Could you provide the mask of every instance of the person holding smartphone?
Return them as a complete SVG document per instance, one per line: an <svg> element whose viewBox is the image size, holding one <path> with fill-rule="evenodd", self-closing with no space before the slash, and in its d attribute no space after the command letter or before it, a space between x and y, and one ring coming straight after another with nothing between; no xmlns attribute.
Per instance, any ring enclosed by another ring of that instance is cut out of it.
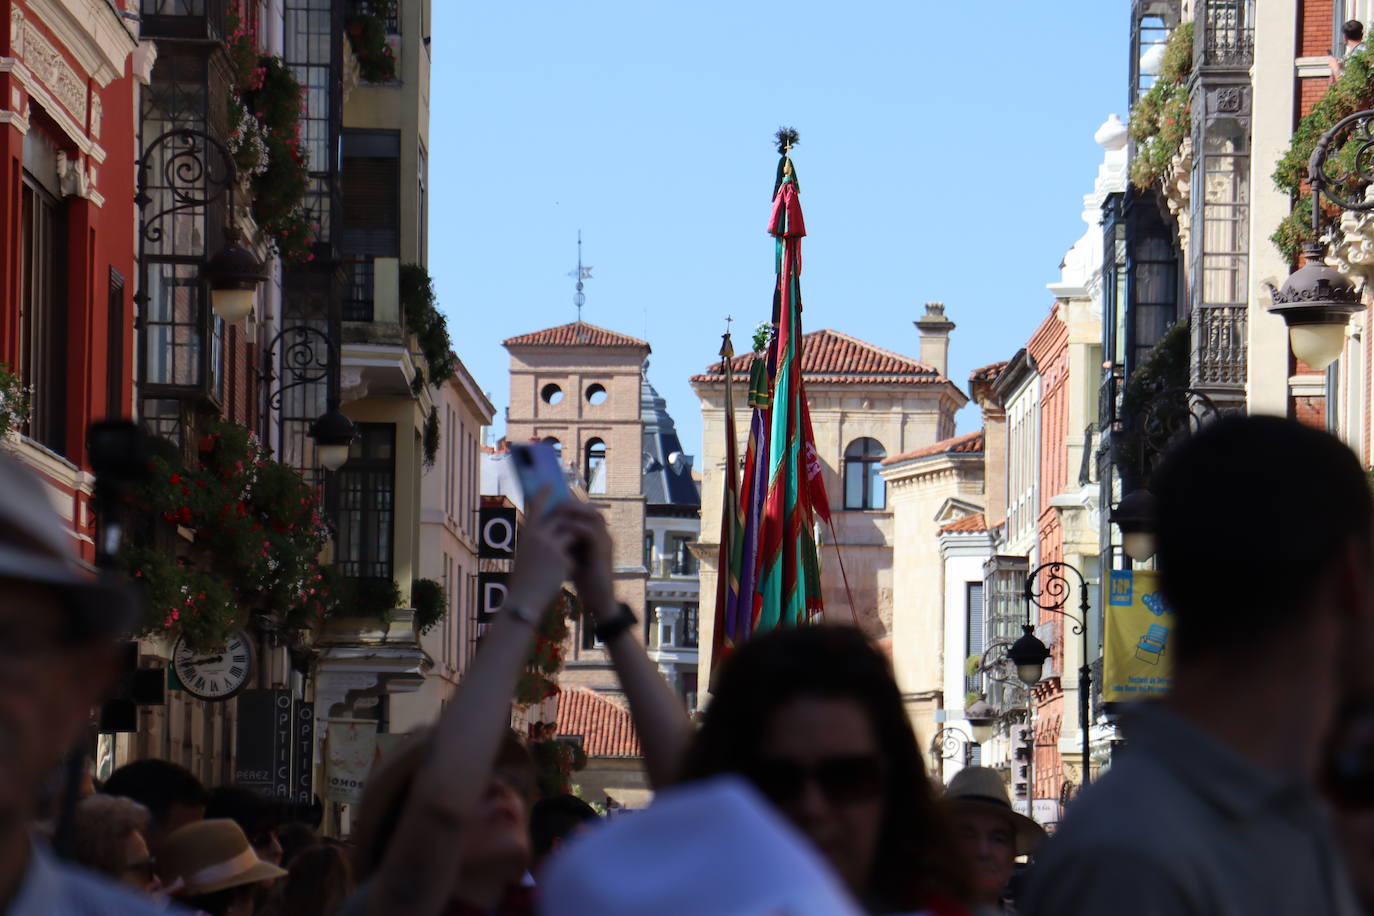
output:
<svg viewBox="0 0 1374 916"><path fill-rule="evenodd" d="M673 781L692 731L686 712L637 641L626 635L635 622L631 611L615 599L611 569L611 537L596 509L557 491L555 482L547 482L526 501L525 521L506 600L451 702L418 752L402 755L395 766L409 766L409 773L377 773L370 781L358 829L362 886L342 911L345 916L376 916L399 913L416 916L456 912L532 913L532 896L522 884L529 858L528 821L531 793L509 723L510 702L542 616L568 579L576 586L584 611L596 621L599 638L606 644L630 702L652 786L659 789Z"/></svg>

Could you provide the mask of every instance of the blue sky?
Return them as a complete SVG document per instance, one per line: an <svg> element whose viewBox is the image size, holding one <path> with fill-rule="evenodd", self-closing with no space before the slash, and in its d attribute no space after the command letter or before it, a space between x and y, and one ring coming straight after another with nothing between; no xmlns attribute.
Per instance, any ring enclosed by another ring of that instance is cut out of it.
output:
<svg viewBox="0 0 1374 916"><path fill-rule="evenodd" d="M1066 0L1058 4L941 2L777 3L722 2L464 3L434 0L430 162L430 268L457 352L498 407L497 432L508 397L506 337L572 321L577 230L594 277L587 284L584 320L651 341L650 379L666 398L688 453L701 454L700 411L687 379L714 359L726 315L733 315L739 343L769 312L774 248L765 230L777 157L770 140L778 125L795 126L802 140L794 152L809 235L804 244L804 328L831 327L913 357L920 352L914 321L927 300L943 300L957 327L952 338L949 375L964 389L971 368L1013 355L1048 312L1061 257L1085 229L1080 213L1102 155L1091 135L1111 111L1126 119L1127 0ZM960 413L960 432L978 426L972 405Z"/></svg>

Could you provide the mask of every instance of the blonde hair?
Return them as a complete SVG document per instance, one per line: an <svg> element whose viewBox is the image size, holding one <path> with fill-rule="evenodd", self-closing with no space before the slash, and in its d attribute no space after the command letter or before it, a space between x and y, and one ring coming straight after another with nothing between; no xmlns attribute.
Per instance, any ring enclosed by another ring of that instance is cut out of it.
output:
<svg viewBox="0 0 1374 916"><path fill-rule="evenodd" d="M75 809L74 858L79 863L117 879L122 877L126 864L124 860L126 841L131 833L146 831L150 818L149 810L143 805L128 798L96 794L79 802Z"/></svg>

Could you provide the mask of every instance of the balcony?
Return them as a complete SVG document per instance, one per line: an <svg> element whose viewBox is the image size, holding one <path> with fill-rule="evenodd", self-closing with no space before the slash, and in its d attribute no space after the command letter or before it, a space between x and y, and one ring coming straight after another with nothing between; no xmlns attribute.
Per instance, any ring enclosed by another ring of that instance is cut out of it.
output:
<svg viewBox="0 0 1374 916"><path fill-rule="evenodd" d="M377 258L366 262L366 271L360 274L355 263L349 301L344 307L342 327L343 350L342 355L344 395L347 400L366 397L407 397L413 394L417 368L414 340L404 324L399 295L399 261L395 258Z"/></svg>
<svg viewBox="0 0 1374 916"><path fill-rule="evenodd" d="M659 557L655 559L651 569L654 578L664 579L673 578L695 578L698 573L698 563L690 554L686 558L678 557Z"/></svg>
<svg viewBox="0 0 1374 916"><path fill-rule="evenodd" d="M1193 386L1207 393L1215 400L1243 399L1247 373L1246 349L1247 327L1247 308L1242 305L1202 306L1195 309L1192 321L1194 362L1193 373Z"/></svg>
<svg viewBox="0 0 1374 916"><path fill-rule="evenodd" d="M1197 27L1201 40L1195 42L1195 69L1225 69L1248 70L1254 60L1254 35L1253 24L1248 18L1252 0L1205 0L1198 10Z"/></svg>

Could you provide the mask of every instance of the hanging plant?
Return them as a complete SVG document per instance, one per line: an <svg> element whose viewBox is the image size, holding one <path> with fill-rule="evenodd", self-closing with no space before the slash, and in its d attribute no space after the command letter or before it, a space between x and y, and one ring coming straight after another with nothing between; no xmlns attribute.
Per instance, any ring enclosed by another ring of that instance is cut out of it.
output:
<svg viewBox="0 0 1374 916"><path fill-rule="evenodd" d="M536 640L526 660L525 670L517 684L515 702L523 706L533 705L560 693L556 679L563 666L562 646L569 633L568 618L579 611L575 599L564 591L552 604L542 617L536 636Z"/></svg>
<svg viewBox="0 0 1374 916"><path fill-rule="evenodd" d="M235 423L213 422L199 444L197 463L190 467L173 466L166 458L154 458L137 498L144 508L167 522L190 530L203 557L199 564L128 544L121 551L122 566L144 586L151 607L143 632L160 631L183 634L197 649L214 648L244 623L250 611L276 616L287 626L312 629L332 610L325 575L318 559L329 536L320 513L319 494L292 468L270 459L256 436Z"/></svg>
<svg viewBox="0 0 1374 916"><path fill-rule="evenodd" d="M400 266L399 295L407 330L415 336L429 369L428 380L436 389L456 375L457 364L445 317L439 309L432 281L425 267L413 263Z"/></svg>
<svg viewBox="0 0 1374 916"><path fill-rule="evenodd" d="M529 749L537 770L536 786L539 797L546 798L572 794L571 774L584 768L587 763L586 752L574 742L552 739L530 742Z"/></svg>
<svg viewBox="0 0 1374 916"><path fill-rule="evenodd" d="M441 441L440 436L440 429L437 405L432 406L424 424L422 437L423 461L425 469L432 468L436 462Z"/></svg>
<svg viewBox="0 0 1374 916"><path fill-rule="evenodd" d="M1122 394L1121 414L1128 424L1117 448L1117 464L1141 475L1146 473L1156 456L1148 453L1142 455L1142 425L1147 408L1154 402L1156 422L1173 429L1186 420L1176 415L1188 412L1185 400L1159 400L1164 391L1186 389L1190 383L1190 327L1188 318L1184 318L1171 327L1160 341L1153 346L1127 380Z"/></svg>
<svg viewBox="0 0 1374 916"><path fill-rule="evenodd" d="M300 137L305 104L303 90L291 69L277 56L259 54L256 32L246 27L232 6L228 18L230 36L227 43L232 79L227 103L228 145L240 174L249 176L253 196L252 215L275 252L288 264L312 260L311 244L319 232L302 210L309 185L309 161Z"/></svg>
<svg viewBox="0 0 1374 916"><path fill-rule="evenodd" d="M411 603L415 611L414 624L417 634L424 635L442 620L448 604L445 590L441 583L431 579L423 578L414 580L412 584Z"/></svg>
<svg viewBox="0 0 1374 916"><path fill-rule="evenodd" d="M1293 133L1288 149L1280 159L1272 176L1277 188L1294 198L1294 208L1269 237L1291 265L1297 265L1303 243L1313 241L1311 192L1306 183L1310 158L1320 137L1341 120L1354 113L1374 106L1374 60L1369 51L1362 51L1345 60L1341 76L1330 85L1326 93L1299 122ZM1359 154L1361 144L1342 142L1329 152L1339 167L1332 172L1348 175L1358 175L1355 159ZM1359 198L1366 189L1357 182L1352 181L1341 188L1342 197ZM1325 215L1336 215L1336 209L1324 204Z"/></svg>
<svg viewBox="0 0 1374 916"><path fill-rule="evenodd" d="M387 22L396 12L395 0L366 0L366 2L355 2L346 22L346 32L359 66L359 75L364 82L381 83L393 80L396 75L396 62L387 38Z"/></svg>
<svg viewBox="0 0 1374 916"><path fill-rule="evenodd" d="M1191 114L1186 83L1192 71L1194 24L1187 22L1176 27L1170 34L1165 46L1159 72L1152 86L1133 106L1130 118L1130 134L1137 144L1131 166L1131 179L1136 188L1146 189L1158 182L1164 177L1188 134L1191 126Z"/></svg>

